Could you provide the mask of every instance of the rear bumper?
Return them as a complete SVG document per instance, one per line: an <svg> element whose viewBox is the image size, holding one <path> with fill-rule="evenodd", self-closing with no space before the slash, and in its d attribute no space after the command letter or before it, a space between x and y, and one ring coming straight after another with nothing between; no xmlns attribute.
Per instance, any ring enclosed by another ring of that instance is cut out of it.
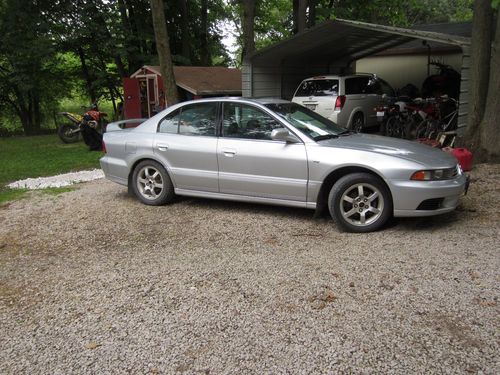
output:
<svg viewBox="0 0 500 375"><path fill-rule="evenodd" d="M100 164L106 178L110 180L119 184L127 186L128 184L128 167L125 161L120 159L112 158L106 155L100 159Z"/></svg>
<svg viewBox="0 0 500 375"><path fill-rule="evenodd" d="M465 192L468 185L468 178L463 174L454 180L440 181L392 181L388 182L393 197L394 213L394 217L407 217L430 216L442 214L452 211L457 207L461 195ZM441 202L433 210L419 209L423 201L438 200Z"/></svg>

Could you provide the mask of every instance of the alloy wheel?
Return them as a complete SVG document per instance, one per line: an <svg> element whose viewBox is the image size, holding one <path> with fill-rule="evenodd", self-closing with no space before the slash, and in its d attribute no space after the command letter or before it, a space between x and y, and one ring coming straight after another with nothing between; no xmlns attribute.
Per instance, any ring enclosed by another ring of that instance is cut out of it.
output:
<svg viewBox="0 0 500 375"><path fill-rule="evenodd" d="M155 167L149 166L145 166L141 168L137 176L137 187L139 192L145 199L152 200L156 199L160 196L164 188L163 180L161 174Z"/></svg>
<svg viewBox="0 0 500 375"><path fill-rule="evenodd" d="M381 192L377 188L370 184L364 183L358 183L345 190L341 197L340 204L340 211L344 219L353 225L362 227L367 226L373 223L382 215L384 208L384 199Z"/></svg>

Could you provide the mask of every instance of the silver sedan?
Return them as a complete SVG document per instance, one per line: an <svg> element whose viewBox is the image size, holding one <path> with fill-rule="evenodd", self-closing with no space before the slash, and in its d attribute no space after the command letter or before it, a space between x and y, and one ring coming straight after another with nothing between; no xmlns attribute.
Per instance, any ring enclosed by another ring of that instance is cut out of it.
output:
<svg viewBox="0 0 500 375"><path fill-rule="evenodd" d="M438 215L454 210L466 186L466 177L453 157L439 150L413 142L364 134L355 134L337 125L303 106L279 99L216 98L186 102L172 106L133 129L121 129L120 124L110 124L104 136L105 155L100 162L106 177L115 182L128 186L143 203L150 205L160 205L172 202L176 195L291 206L318 210L327 209L338 225L345 230L355 232L369 232L381 228L391 216L401 217Z"/></svg>

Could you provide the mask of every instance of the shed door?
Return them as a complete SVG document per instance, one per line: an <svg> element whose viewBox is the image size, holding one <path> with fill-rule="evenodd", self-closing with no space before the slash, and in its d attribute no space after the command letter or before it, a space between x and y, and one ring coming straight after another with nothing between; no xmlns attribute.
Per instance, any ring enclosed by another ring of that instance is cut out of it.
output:
<svg viewBox="0 0 500 375"><path fill-rule="evenodd" d="M140 97L139 80L134 78L123 78L124 98L125 101L124 106L124 115L125 119L141 118L141 108Z"/></svg>

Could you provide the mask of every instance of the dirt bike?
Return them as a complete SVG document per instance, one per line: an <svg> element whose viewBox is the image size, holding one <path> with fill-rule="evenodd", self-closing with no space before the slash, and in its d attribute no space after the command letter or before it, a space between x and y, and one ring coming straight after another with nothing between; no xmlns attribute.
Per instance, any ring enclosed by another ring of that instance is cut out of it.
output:
<svg viewBox="0 0 500 375"><path fill-rule="evenodd" d="M101 150L102 146L102 135L105 130L106 124L105 118L107 114L98 110L97 104L94 103L90 108L82 107L87 111L82 115L69 112L61 112L60 114L70 120L70 123L65 123L59 126L58 131L58 135L64 143L74 143L80 141L80 133L83 138L86 145L92 150Z"/></svg>

